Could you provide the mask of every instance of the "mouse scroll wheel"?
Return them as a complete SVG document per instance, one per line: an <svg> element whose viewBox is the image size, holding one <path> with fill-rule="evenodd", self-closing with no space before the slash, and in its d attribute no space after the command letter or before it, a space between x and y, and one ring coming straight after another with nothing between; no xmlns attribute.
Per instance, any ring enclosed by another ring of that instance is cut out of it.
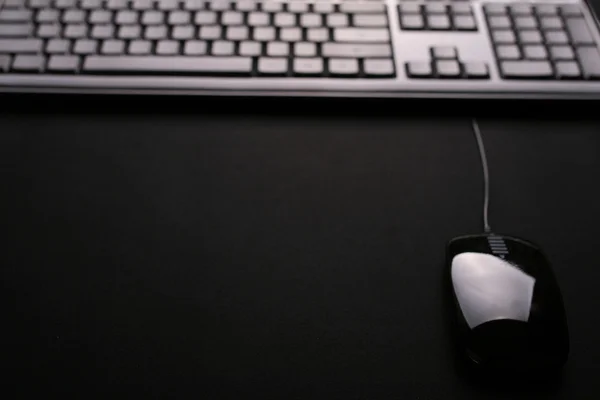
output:
<svg viewBox="0 0 600 400"><path fill-rule="evenodd" d="M491 253L501 258L505 258L509 253L507 246L504 239L501 236L491 235L487 238Z"/></svg>

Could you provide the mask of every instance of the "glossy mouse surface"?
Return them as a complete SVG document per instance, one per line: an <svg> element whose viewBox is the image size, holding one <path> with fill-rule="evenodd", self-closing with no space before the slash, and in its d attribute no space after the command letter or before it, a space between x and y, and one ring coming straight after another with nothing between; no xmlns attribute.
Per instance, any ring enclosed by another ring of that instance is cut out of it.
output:
<svg viewBox="0 0 600 400"><path fill-rule="evenodd" d="M517 238L491 234L482 234L455 238L449 242L447 249L447 270L452 301L455 332L459 351L471 365L481 370L514 374L542 374L559 371L566 361L569 353L569 337L565 312L561 293L549 263L539 248L530 242Z"/></svg>

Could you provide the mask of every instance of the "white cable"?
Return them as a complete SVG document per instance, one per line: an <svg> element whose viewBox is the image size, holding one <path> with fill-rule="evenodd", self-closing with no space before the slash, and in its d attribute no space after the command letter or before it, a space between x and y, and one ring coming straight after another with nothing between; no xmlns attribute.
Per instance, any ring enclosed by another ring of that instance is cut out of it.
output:
<svg viewBox="0 0 600 400"><path fill-rule="evenodd" d="M473 130L477 143L480 155L483 173L484 185L483 215L483 219L484 229L486 233L491 232L491 228L489 224L488 216L489 212L490 190L490 184L489 171L487 157L481 133L477 120L474 117L472 120L472 126Z"/></svg>

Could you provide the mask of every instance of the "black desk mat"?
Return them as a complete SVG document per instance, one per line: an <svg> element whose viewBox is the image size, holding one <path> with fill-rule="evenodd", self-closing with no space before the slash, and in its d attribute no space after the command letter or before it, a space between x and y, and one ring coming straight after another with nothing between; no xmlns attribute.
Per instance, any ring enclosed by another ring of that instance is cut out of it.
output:
<svg viewBox="0 0 600 400"><path fill-rule="evenodd" d="M441 274L445 242L454 236L481 230L481 169L468 118L430 118L300 115L202 114L82 114L54 113L1 115L5 206L9 239L2 284L15 305L5 318L10 336L6 371L23 394L29 390L93 396L117 392L155 397L183 398L192 393L203 398L396 399L591 398L599 392L598 371L600 325L596 245L600 198L595 183L600 175L599 122L480 119L489 158L492 180L491 222L496 231L523 236L539 243L549 255L563 290L572 334L572 354L562 383L556 387L512 393L475 385L456 372L444 320Z"/></svg>

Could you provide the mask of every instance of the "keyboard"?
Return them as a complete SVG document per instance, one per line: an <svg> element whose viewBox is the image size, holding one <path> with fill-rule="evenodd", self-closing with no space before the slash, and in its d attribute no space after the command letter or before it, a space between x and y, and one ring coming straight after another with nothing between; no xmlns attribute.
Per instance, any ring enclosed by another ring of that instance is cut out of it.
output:
<svg viewBox="0 0 600 400"><path fill-rule="evenodd" d="M598 21L589 5L580 0L500 1L486 0L105 0L5 0L0 13L0 92L98 93L303 96L462 98L501 98L600 99L600 37Z"/></svg>

